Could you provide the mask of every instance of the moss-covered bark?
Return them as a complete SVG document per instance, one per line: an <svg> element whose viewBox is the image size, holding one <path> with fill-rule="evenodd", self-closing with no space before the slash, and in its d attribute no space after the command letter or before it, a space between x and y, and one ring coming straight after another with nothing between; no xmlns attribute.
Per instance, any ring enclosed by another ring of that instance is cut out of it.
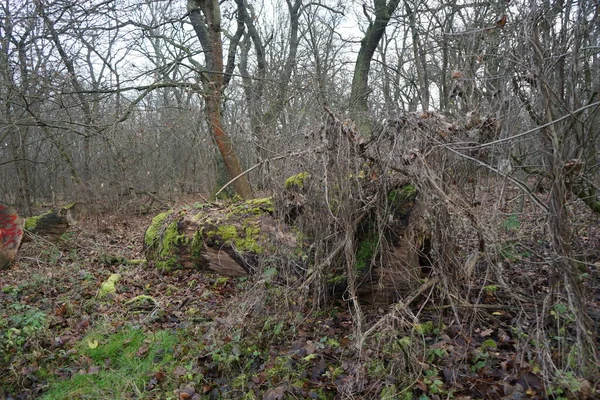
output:
<svg viewBox="0 0 600 400"><path fill-rule="evenodd" d="M59 240L62 235L67 232L69 227L77 225L81 219L85 211L85 207L80 203L73 203L63 207L50 210L40 215L27 218L25 221L24 229L31 234L42 236L48 240L55 241Z"/></svg>
<svg viewBox="0 0 600 400"><path fill-rule="evenodd" d="M145 240L148 259L152 261L156 267L166 271L181 268L197 268L210 270L221 274L237 276L248 274L256 264L257 256L267 254L276 248L275 239L281 228L272 217L273 204L270 198L250 200L225 206L217 204L204 204L200 207L167 212L156 216L146 231Z"/></svg>

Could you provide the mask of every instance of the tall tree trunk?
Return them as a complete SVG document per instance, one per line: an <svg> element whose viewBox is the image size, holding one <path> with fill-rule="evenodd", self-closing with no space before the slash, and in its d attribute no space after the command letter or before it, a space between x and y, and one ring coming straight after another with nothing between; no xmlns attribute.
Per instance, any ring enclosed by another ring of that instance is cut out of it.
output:
<svg viewBox="0 0 600 400"><path fill-rule="evenodd" d="M231 180L237 177L233 183L233 187L238 195L244 199L252 198L253 194L247 175L242 175L243 171L237 154L233 148L232 141L222 125L221 104L226 84L224 76L230 75L232 71L226 71L224 67L220 20L221 22L220 8L218 0L188 0L188 7L190 20L204 51L206 64L206 74L208 78L203 80L204 88L203 96L206 104L206 118ZM237 42L232 41L229 45L237 47ZM228 66L233 67L233 63L228 62ZM232 53L230 48L230 57Z"/></svg>
<svg viewBox="0 0 600 400"><path fill-rule="evenodd" d="M368 77L372 58L389 22L391 15L395 12L400 0L391 0L386 4L386 0L374 0L375 19L371 21L363 38L356 61L355 66L351 89L350 110L359 121L363 119L364 115L368 110L368 98L369 94Z"/></svg>
<svg viewBox="0 0 600 400"><path fill-rule="evenodd" d="M415 66L420 89L419 94L423 111L427 111L429 108L430 98L429 81L428 70L426 60L426 52L421 41L417 25L417 20L416 11L411 8L409 3L406 0L404 3L408 16L412 39L413 53Z"/></svg>

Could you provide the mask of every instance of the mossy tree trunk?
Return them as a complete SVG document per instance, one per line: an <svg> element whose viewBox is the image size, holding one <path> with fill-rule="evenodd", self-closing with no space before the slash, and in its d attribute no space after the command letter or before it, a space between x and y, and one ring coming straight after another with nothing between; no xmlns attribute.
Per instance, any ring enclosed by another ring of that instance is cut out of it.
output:
<svg viewBox="0 0 600 400"><path fill-rule="evenodd" d="M85 206L81 203L74 203L63 207L50 210L37 216L30 217L25 220L24 229L30 235L34 235L41 236L50 241L58 241L63 234L67 232L69 228L78 224L85 213Z"/></svg>
<svg viewBox="0 0 600 400"><path fill-rule="evenodd" d="M259 259L285 248L289 249L289 254L293 254L296 246L295 236L279 224L272 215L273 205L270 198L252 200L225 206L214 204L201 204L198 208L171 210L156 216L146 231L145 244L147 258L158 268L167 272L176 269L193 268L230 276L244 276L253 273L259 263Z"/></svg>

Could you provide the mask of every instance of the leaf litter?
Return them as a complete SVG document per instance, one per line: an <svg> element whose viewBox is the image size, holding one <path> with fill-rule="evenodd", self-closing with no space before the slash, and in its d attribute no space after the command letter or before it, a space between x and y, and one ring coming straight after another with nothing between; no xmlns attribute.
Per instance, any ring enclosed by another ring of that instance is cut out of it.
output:
<svg viewBox="0 0 600 400"><path fill-rule="evenodd" d="M36 331L23 337L19 346L8 345L3 337L4 355L2 368L13 372L0 378L3 396L8 399L40 398L55 382L69 380L78 375L93 375L116 368L109 358L99 365L82 353L80 343L101 324L117 331L124 326L134 326L149 334L164 330L176 332L182 340L172 349L172 360L158 371L147 371L145 386L130 398L218 399L243 397L269 399L298 398L389 398L525 399L564 398L592 398L597 383L575 378L565 369L563 387L553 386L552 396L533 349L541 346L553 351L564 351L569 344L568 327L551 343L536 343L527 331L536 318L535 304L520 304L500 288L477 294L472 303L481 307L473 310L467 323L458 324L451 310L425 298L412 307L420 312L419 330L397 321L394 335L370 339L357 348L353 320L347 305L340 300L325 311L315 312L306 301L288 310L297 314L277 320L277 305L263 305L255 309L266 314L232 323L229 319L232 304L245 299L244 294L252 284L250 279L224 279L209 274L188 270L165 274L145 264L126 261L143 259L143 233L150 218L115 215L105 217L111 229L89 222L81 224L74 233L58 245L35 242L25 244L16 263L0 277L0 308L3 322L24 313L35 323L36 310L45 316ZM547 289L527 263L544 259L544 246L540 243L532 252L506 265L507 278L542 294ZM103 300L97 298L98 288L110 275L118 273L123 275L114 298ZM597 295L590 305L598 316L599 285L596 277L588 283ZM590 227L581 238L586 244L598 240L600 234ZM142 342L136 350L136 356L142 358L150 354L151 342ZM91 350L104 345L102 340L91 339L84 344ZM368 320L375 322L384 310L369 310ZM134 307L130 301L141 297L152 300ZM164 359L164 354L153 355L157 363ZM259 328L253 321L258 319L263 323ZM412 385L407 392L407 376Z"/></svg>

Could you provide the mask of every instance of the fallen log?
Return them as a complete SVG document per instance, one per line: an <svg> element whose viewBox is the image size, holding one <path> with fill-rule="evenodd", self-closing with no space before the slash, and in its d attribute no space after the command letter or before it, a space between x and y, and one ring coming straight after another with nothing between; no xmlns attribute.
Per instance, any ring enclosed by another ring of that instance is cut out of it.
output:
<svg viewBox="0 0 600 400"><path fill-rule="evenodd" d="M68 228L77 225L82 218L86 208L80 203L73 203L73 204L60 208L53 209L40 215L23 219L17 214L16 210L10 207L0 205L0 270L6 268L9 264L15 258L22 241L30 241L32 236L41 236L50 241L58 241L63 234L67 232Z"/></svg>
<svg viewBox="0 0 600 400"><path fill-rule="evenodd" d="M197 207L170 210L156 216L145 232L145 248L147 260L163 271L170 271L175 269L194 268L230 276L244 276L252 273L258 264L260 259L288 247L292 254L296 246L296 236L273 217L273 204L270 198L263 198L227 205L215 203L201 204Z"/></svg>
<svg viewBox="0 0 600 400"><path fill-rule="evenodd" d="M81 203L75 203L59 208L55 208L37 216L30 217L25 220L24 228L27 234L26 236L29 240L31 236L41 236L50 241L54 242L58 241L63 234L66 233L69 228L78 224L82 218L85 212L85 206Z"/></svg>
<svg viewBox="0 0 600 400"><path fill-rule="evenodd" d="M0 205L0 270L5 269L14 258L15 258L23 236L23 219L19 217L15 210L13 208Z"/></svg>

